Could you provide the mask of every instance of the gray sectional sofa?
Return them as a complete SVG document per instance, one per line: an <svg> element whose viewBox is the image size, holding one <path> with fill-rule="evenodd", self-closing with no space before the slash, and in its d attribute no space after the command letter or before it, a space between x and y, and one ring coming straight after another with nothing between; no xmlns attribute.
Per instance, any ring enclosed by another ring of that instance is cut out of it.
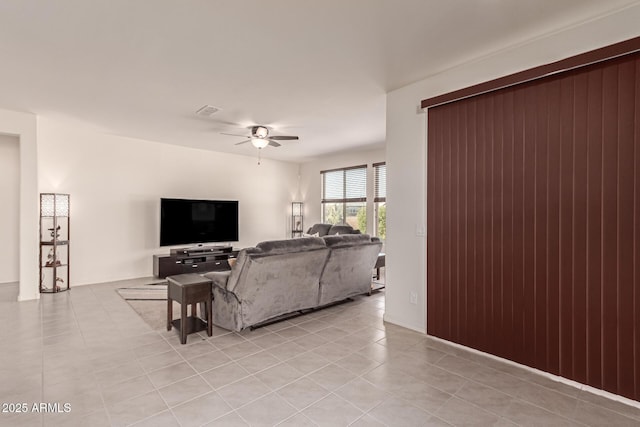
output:
<svg viewBox="0 0 640 427"><path fill-rule="evenodd" d="M295 239L263 242L252 248L241 249L236 263L230 271L208 273L204 276L212 280L213 304L213 323L223 328L238 331L288 313L319 307L370 291L372 272L382 245L378 239L365 234L351 234L321 237L307 237Z"/></svg>
<svg viewBox="0 0 640 427"><path fill-rule="evenodd" d="M347 224L336 224L334 225L330 224L319 223L312 225L308 230L306 234L311 235L317 234L320 238L329 235L359 234L361 233L359 229L355 229L351 226Z"/></svg>

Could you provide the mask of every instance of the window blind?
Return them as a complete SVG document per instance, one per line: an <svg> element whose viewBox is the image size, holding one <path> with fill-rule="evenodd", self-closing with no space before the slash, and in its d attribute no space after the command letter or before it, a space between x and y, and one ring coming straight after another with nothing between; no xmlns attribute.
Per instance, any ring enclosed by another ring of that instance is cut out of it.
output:
<svg viewBox="0 0 640 427"><path fill-rule="evenodd" d="M374 202L386 202L386 162L373 164L374 172Z"/></svg>
<svg viewBox="0 0 640 427"><path fill-rule="evenodd" d="M346 168L321 171L323 192L322 197L322 203L366 202L366 183L367 173L366 165L362 165Z"/></svg>

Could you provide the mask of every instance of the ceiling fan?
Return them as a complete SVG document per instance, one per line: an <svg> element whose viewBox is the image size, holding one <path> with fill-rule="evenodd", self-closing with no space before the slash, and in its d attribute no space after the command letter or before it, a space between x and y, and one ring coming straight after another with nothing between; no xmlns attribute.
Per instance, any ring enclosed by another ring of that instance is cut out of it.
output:
<svg viewBox="0 0 640 427"><path fill-rule="evenodd" d="M249 142L256 148L261 149L268 146L278 147L282 145L278 141L295 141L299 140L299 136L269 136L269 127L259 125L249 127L251 134L249 135L242 135L226 133L222 133L223 135L236 136L247 138L246 140L236 143L235 145L240 145Z"/></svg>

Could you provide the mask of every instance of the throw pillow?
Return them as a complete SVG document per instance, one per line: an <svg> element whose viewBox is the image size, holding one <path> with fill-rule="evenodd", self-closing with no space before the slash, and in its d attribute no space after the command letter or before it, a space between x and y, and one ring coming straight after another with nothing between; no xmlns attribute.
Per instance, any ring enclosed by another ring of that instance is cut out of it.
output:
<svg viewBox="0 0 640 427"><path fill-rule="evenodd" d="M231 269L232 268L233 268L237 261L237 258L230 258L228 259L228 263Z"/></svg>

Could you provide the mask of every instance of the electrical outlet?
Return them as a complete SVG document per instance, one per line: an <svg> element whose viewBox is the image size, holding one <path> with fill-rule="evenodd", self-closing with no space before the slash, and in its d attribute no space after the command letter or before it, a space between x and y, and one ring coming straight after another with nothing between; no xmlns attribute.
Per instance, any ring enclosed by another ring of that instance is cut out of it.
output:
<svg viewBox="0 0 640 427"><path fill-rule="evenodd" d="M417 293L415 292L410 292L410 303L413 304L417 304Z"/></svg>

